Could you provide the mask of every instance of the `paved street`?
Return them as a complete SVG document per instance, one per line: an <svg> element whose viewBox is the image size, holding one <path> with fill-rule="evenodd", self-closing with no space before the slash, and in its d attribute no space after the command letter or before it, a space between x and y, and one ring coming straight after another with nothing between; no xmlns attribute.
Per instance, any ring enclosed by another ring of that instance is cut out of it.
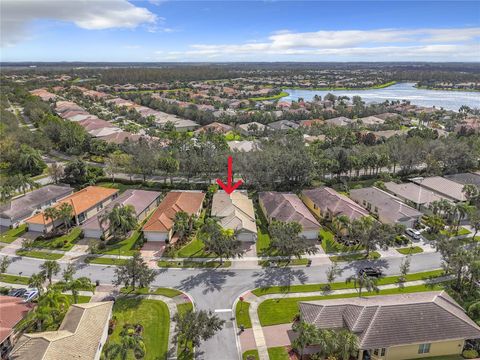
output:
<svg viewBox="0 0 480 360"><path fill-rule="evenodd" d="M254 270L248 269L227 269L223 270L201 269L164 269L158 270L158 275L153 285L177 288L190 294L193 298L197 308L215 310L221 318L228 320L225 328L212 339L202 345L198 352L197 359L238 359L238 353L233 325L231 319L233 314L226 309L231 309L235 300L247 290L262 286L273 285L288 285L306 283L317 283L326 281L325 272L329 265L320 265L313 267L291 268L271 268ZM338 281L344 279L355 272L359 268L371 263L383 267L386 275L398 274L402 258L398 257L380 258L376 261L364 261L343 265L343 272ZM93 281L98 280L106 284L110 283L114 275L114 267L108 266L78 263L78 269L77 276L88 276ZM438 253L430 252L412 256L410 272L419 272L439 268L441 264L441 257ZM31 258L14 257L13 261L8 270L8 273L28 276L38 271L43 261ZM63 262L62 266L66 266Z"/></svg>

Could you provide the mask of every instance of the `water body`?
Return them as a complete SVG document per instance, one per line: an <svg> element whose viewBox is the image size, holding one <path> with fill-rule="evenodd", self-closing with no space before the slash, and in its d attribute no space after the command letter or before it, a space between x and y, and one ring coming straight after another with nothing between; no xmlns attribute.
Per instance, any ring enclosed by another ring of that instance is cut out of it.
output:
<svg viewBox="0 0 480 360"><path fill-rule="evenodd" d="M337 96L346 96L351 97L355 95L361 96L364 101L368 103L375 102L380 103L386 100L408 100L413 104L421 106L442 108L457 111L462 105L466 105L472 108L476 107L480 108L480 92L454 91L419 89L415 88L413 83L399 83L389 87L380 89L360 90L340 90L336 91L332 90L328 91L285 89L290 95L281 99L285 101L297 100L298 98L302 98L307 101L312 100L315 94L324 97L327 93L331 93Z"/></svg>

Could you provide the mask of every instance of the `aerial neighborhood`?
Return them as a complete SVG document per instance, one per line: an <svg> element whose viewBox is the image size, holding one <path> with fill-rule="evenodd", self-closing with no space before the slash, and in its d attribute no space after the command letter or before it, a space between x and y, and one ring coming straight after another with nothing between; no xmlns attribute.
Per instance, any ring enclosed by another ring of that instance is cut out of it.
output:
<svg viewBox="0 0 480 360"><path fill-rule="evenodd" d="M67 1L2 0L0 71L0 359L5 360L446 360L480 359L480 125L479 4L471 1L388 2L368 1L236 1L230 2L129 0Z"/></svg>

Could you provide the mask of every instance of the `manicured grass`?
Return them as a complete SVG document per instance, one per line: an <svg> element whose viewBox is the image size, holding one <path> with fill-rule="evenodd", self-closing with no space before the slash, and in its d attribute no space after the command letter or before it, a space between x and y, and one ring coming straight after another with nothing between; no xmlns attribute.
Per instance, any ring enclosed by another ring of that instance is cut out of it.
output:
<svg viewBox="0 0 480 360"><path fill-rule="evenodd" d="M266 255L269 249L271 240L268 230L268 223L259 205L255 203L254 205L257 222L257 240L256 244L257 254L262 255Z"/></svg>
<svg viewBox="0 0 480 360"><path fill-rule="evenodd" d="M138 230L134 230L130 237L127 238L114 244L108 245L106 249L98 253L114 255L129 256L133 256L138 250L134 248L136 243L137 243L142 235L141 229L136 229Z"/></svg>
<svg viewBox="0 0 480 360"><path fill-rule="evenodd" d="M141 189L146 188L139 184L125 184L109 182L101 182L96 184L96 186L106 187L107 188L118 189L120 193L123 193L125 190L130 189Z"/></svg>
<svg viewBox="0 0 480 360"><path fill-rule="evenodd" d="M332 256L331 255L330 260L336 262L347 262L366 259L365 253L353 253L355 254L340 255L336 256ZM368 259L373 260L380 258L381 256L378 252L374 251L370 253Z"/></svg>
<svg viewBox="0 0 480 360"><path fill-rule="evenodd" d="M270 263L275 263L278 267L293 266L307 265L308 263L308 259L304 258L293 258L295 259L291 259L291 261L283 260L277 260L279 261L271 260L264 260L258 261L258 265L265 267L269 266Z"/></svg>
<svg viewBox="0 0 480 360"><path fill-rule="evenodd" d="M282 87L285 89L306 90L326 91L327 90L362 90L379 89L388 87L393 85L397 83L396 81L391 81L386 83L374 85L369 87L358 87L354 88L350 87L298 87L300 86L292 87Z"/></svg>
<svg viewBox="0 0 480 360"><path fill-rule="evenodd" d="M398 252L404 255L416 254L424 252L422 251L424 250L420 247L416 246L412 247L408 247L396 249Z"/></svg>
<svg viewBox="0 0 480 360"><path fill-rule="evenodd" d="M237 327L241 327L239 326L242 325L246 328L250 328L252 327L251 320L249 314L250 303L245 301L241 302L242 301L238 301L235 309L236 317Z"/></svg>
<svg viewBox="0 0 480 360"><path fill-rule="evenodd" d="M180 261L182 262L174 261L168 261L162 260L157 263L159 267L166 268L223 268L227 268L231 266L231 261L224 261L222 265L219 261L200 262L190 261Z"/></svg>
<svg viewBox="0 0 480 360"><path fill-rule="evenodd" d="M286 347L271 347L273 348L268 348L269 359L272 360L289 360L289 357L288 352Z"/></svg>
<svg viewBox="0 0 480 360"><path fill-rule="evenodd" d="M79 295L77 298L77 303L79 304L86 303L90 302L91 297L89 296ZM67 294L66 297L68 297L70 299L70 303L73 304L74 304L73 296Z"/></svg>
<svg viewBox="0 0 480 360"><path fill-rule="evenodd" d="M196 237L187 244L181 248L175 253L175 257L180 258L187 258L191 257L196 258L201 258L214 257L216 256L205 251L205 244L200 240L196 238Z"/></svg>
<svg viewBox="0 0 480 360"><path fill-rule="evenodd" d="M279 93L280 94L264 97L256 97L250 98L247 100L255 101L259 101L276 100L289 95L290 94L284 91L283 91Z"/></svg>
<svg viewBox="0 0 480 360"><path fill-rule="evenodd" d="M51 253L39 251L19 250L17 250L16 253L17 255L21 256L50 260L57 260L63 257L64 255L65 254Z"/></svg>
<svg viewBox="0 0 480 360"><path fill-rule="evenodd" d="M290 323L298 313L298 302L303 301L320 300L346 298L357 297L358 293L352 293L350 294L345 294L323 295L306 297L284 298L272 299L266 300L259 305L258 312L259 319L262 326L267 326L288 323ZM375 292L363 292L361 296L369 296L408 293L441 290L444 288L441 284L436 284L434 285L422 285L407 287L381 290L378 294Z"/></svg>
<svg viewBox="0 0 480 360"><path fill-rule="evenodd" d="M321 291L326 284L324 282L319 284L311 284L284 286L277 286L258 288L252 291L253 295L260 296L270 294L278 294L293 293L310 292ZM426 280L444 275L444 270L440 269L431 271L408 274L405 277L405 281L409 281ZM380 278L377 282L377 285L383 285L394 284L398 282L400 276L389 276ZM349 289L354 288L354 283L338 282L330 284L331 290Z"/></svg>
<svg viewBox="0 0 480 360"><path fill-rule="evenodd" d="M58 250L67 251L71 250L75 243L79 240L81 232L81 227L76 227L72 229L66 234L55 238L47 239L36 239L32 245L37 248L54 249Z"/></svg>
<svg viewBox="0 0 480 360"><path fill-rule="evenodd" d="M126 264L128 260L126 259L109 258L95 257L88 257L85 259L85 263L92 264L111 265L117 265L117 266Z"/></svg>
<svg viewBox="0 0 480 360"><path fill-rule="evenodd" d="M144 327L142 336L146 347L146 353L144 359L148 360L161 359L165 358L168 350L168 343L170 316L167 305L163 302L155 300L150 300L138 298L120 298L115 301L112 315L116 318L117 322L114 330L108 341L110 343L120 343L120 334L124 324L140 324ZM133 352L130 354L133 359Z"/></svg>
<svg viewBox="0 0 480 360"><path fill-rule="evenodd" d="M332 232L324 228L322 228L319 233L322 240L321 246L327 254L332 253L345 252L356 251L363 250L361 245L352 246L348 246L341 244L336 241Z"/></svg>
<svg viewBox="0 0 480 360"><path fill-rule="evenodd" d="M28 285L29 279L29 277L20 276L14 275L4 274L0 274L0 282L15 284L17 284Z"/></svg>
<svg viewBox="0 0 480 360"><path fill-rule="evenodd" d="M177 358L180 360L193 360L193 347L191 343L187 345L189 350L188 352L183 352L183 347L184 347L183 343L179 343L177 346ZM189 302L187 303L177 304L177 313L182 314L190 310L193 310L193 304Z"/></svg>
<svg viewBox="0 0 480 360"><path fill-rule="evenodd" d="M136 291L132 291L132 289L128 287L123 287L120 291L125 294L131 294L146 295L148 294L161 295L172 298L184 294L180 291L175 289L167 288L159 288L155 289L143 288L138 288L134 290Z"/></svg>
<svg viewBox="0 0 480 360"><path fill-rule="evenodd" d="M242 355L242 359L245 360L249 359L258 360L259 358L258 350L247 350L249 351L245 351ZM250 355L250 359L249 357Z"/></svg>
<svg viewBox="0 0 480 360"><path fill-rule="evenodd" d="M12 243L14 241L20 236L24 234L27 230L27 224L23 224L19 226L20 227L10 229L0 235L0 242L8 243Z"/></svg>
<svg viewBox="0 0 480 360"><path fill-rule="evenodd" d="M458 233L456 233L450 229L444 229L440 231L440 234L445 235L460 236L467 235L471 233L468 229L461 227L460 226Z"/></svg>

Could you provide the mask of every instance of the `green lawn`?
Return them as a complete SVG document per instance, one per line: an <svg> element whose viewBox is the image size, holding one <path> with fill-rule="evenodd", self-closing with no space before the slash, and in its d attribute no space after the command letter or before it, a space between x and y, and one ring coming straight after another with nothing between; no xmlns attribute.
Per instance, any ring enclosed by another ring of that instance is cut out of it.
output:
<svg viewBox="0 0 480 360"><path fill-rule="evenodd" d="M245 360L249 359L248 360L252 359L253 360L257 360L259 359L258 350L247 350L249 351L245 351L242 355L242 359ZM250 355L250 359L249 357Z"/></svg>
<svg viewBox="0 0 480 360"><path fill-rule="evenodd" d="M175 257L180 258L187 258L191 257L196 258L201 258L214 257L216 256L205 251L205 245L202 241L195 237L195 238L181 248L175 253Z"/></svg>
<svg viewBox="0 0 480 360"><path fill-rule="evenodd" d="M140 288L134 289L136 290L132 292L131 288L126 287L122 287L120 291L125 294L135 294L144 295L148 294L161 295L172 298L184 294L180 291L175 289L169 288L162 288L152 289L152 290L148 288Z"/></svg>
<svg viewBox="0 0 480 360"><path fill-rule="evenodd" d="M36 239L32 245L37 248L54 249L58 250L67 251L71 250L75 243L79 240L81 232L81 227L75 227L68 232L70 233L54 238L48 239Z"/></svg>
<svg viewBox="0 0 480 360"><path fill-rule="evenodd" d="M85 259L85 263L92 264L111 265L124 265L126 264L128 260L126 259L109 258L95 257L88 257Z"/></svg>
<svg viewBox="0 0 480 360"><path fill-rule="evenodd" d="M468 229L461 227L460 227L457 235L454 231L452 235L455 236L460 236L467 235L471 233ZM440 231L440 234L447 235L450 233L450 229L445 229Z"/></svg>
<svg viewBox="0 0 480 360"><path fill-rule="evenodd" d="M146 349L145 360L165 359L168 349L168 343L170 316L168 308L166 304L160 301L137 298L120 298L116 300L113 309L113 316L117 321L114 331L109 337L108 343L120 342L120 333L124 324L141 324L144 329L142 334ZM134 359L132 352L129 359Z"/></svg>
<svg viewBox="0 0 480 360"><path fill-rule="evenodd" d="M77 301L78 304L86 303L90 302L91 297L89 296L79 295ZM67 294L66 296L70 299L70 303L72 304L74 303L73 296Z"/></svg>
<svg viewBox="0 0 480 360"><path fill-rule="evenodd" d="M257 203L254 203L255 212L257 223L257 238L256 247L258 255L266 254L268 252L270 245L270 236L268 230L268 223L260 207Z"/></svg>
<svg viewBox="0 0 480 360"><path fill-rule="evenodd" d="M231 261L224 261L223 264L220 264L220 261L199 262L191 261L168 261L162 260L157 263L159 267L166 268L219 268L219 267L223 268L227 268L231 266Z"/></svg>
<svg viewBox="0 0 480 360"><path fill-rule="evenodd" d="M126 190L129 189L149 189L144 186L140 184L125 184L109 182L101 182L96 184L96 186L99 186L108 188L119 189L119 192L122 193Z"/></svg>
<svg viewBox="0 0 480 360"><path fill-rule="evenodd" d="M113 255L129 256L133 256L139 250L135 249L135 245L142 235L141 228L134 231L133 232L130 237L127 238L114 244L108 245L105 250L100 250L99 253Z"/></svg>
<svg viewBox="0 0 480 360"><path fill-rule="evenodd" d="M270 294L276 294L295 293L308 292L321 291L326 284L322 283L319 284L292 285L288 287L282 286L277 286L258 288L252 291L253 295L260 296ZM425 272L414 273L406 275L406 281L426 280L444 275L444 270L439 269ZM379 285L383 285L394 284L398 282L399 276L389 276L380 278L377 283ZM335 282L330 285L332 290L349 289L354 287L353 283L339 282Z"/></svg>
<svg viewBox="0 0 480 360"><path fill-rule="evenodd" d="M269 359L272 360L289 360L289 356L286 347L271 347L273 348L268 348Z"/></svg>
<svg viewBox="0 0 480 360"><path fill-rule="evenodd" d="M183 343L179 343L177 347L177 355L179 360L193 360L193 347L191 343L188 346L189 351L187 352L183 352ZM179 314L182 314L190 310L193 310L193 304L189 302L187 303L177 304L177 310Z"/></svg>
<svg viewBox="0 0 480 360"><path fill-rule="evenodd" d="M396 249L398 252L404 255L408 255L422 253L423 251L424 250L420 247L416 246L412 247L408 247Z"/></svg>
<svg viewBox="0 0 480 360"><path fill-rule="evenodd" d="M5 274L0 274L0 282L15 284L17 284L28 285L29 279L29 277L13 275Z"/></svg>
<svg viewBox="0 0 480 360"><path fill-rule="evenodd" d="M295 259L291 259L291 261L283 260L276 260L278 261L272 260L264 260L258 261L258 265L265 267L269 266L270 263L275 263L278 267L293 266L307 265L308 263L308 259L304 258L293 258Z"/></svg>
<svg viewBox="0 0 480 360"><path fill-rule="evenodd" d="M39 251L19 250L17 250L16 253L17 255L22 256L35 258L49 260L57 260L63 257L64 255L65 254L51 253Z"/></svg>
<svg viewBox="0 0 480 360"><path fill-rule="evenodd" d="M362 260L366 259L365 253L353 253L355 254L340 255L336 256L332 256L331 255L330 260L336 262L348 262L353 261ZM380 258L381 256L378 252L374 251L370 253L368 259L373 260Z"/></svg>
<svg viewBox="0 0 480 360"><path fill-rule="evenodd" d="M24 234L27 230L27 224L23 224L19 226L20 227L10 229L0 235L0 242L8 243L12 243L14 241L20 236Z"/></svg>
<svg viewBox="0 0 480 360"><path fill-rule="evenodd" d="M246 328L250 328L252 327L251 320L249 314L250 303L245 301L241 302L242 301L238 301L235 309L236 317L237 327L241 327L239 326L242 325Z"/></svg>
<svg viewBox="0 0 480 360"><path fill-rule="evenodd" d="M341 244L336 241L332 232L324 228L322 228L319 233L322 240L321 246L327 254L330 253L357 251L364 249L361 245L352 246L348 246Z"/></svg>
<svg viewBox="0 0 480 360"><path fill-rule="evenodd" d="M351 294L319 295L319 296L272 299L266 300L259 305L258 312L260 322L262 326L267 326L288 323L292 322L294 318L298 313L298 303L302 301L321 300L357 297L358 293L353 293ZM422 285L400 288L380 290L379 295L420 292L427 291L442 290L443 286L441 284L430 285ZM362 296L373 296L378 294L375 292L363 292Z"/></svg>
<svg viewBox="0 0 480 360"><path fill-rule="evenodd" d="M283 97L285 97L289 95L290 94L284 91L283 91L279 93L280 94L264 97L256 97L250 98L247 100L254 101L262 101L273 100L277 100Z"/></svg>

